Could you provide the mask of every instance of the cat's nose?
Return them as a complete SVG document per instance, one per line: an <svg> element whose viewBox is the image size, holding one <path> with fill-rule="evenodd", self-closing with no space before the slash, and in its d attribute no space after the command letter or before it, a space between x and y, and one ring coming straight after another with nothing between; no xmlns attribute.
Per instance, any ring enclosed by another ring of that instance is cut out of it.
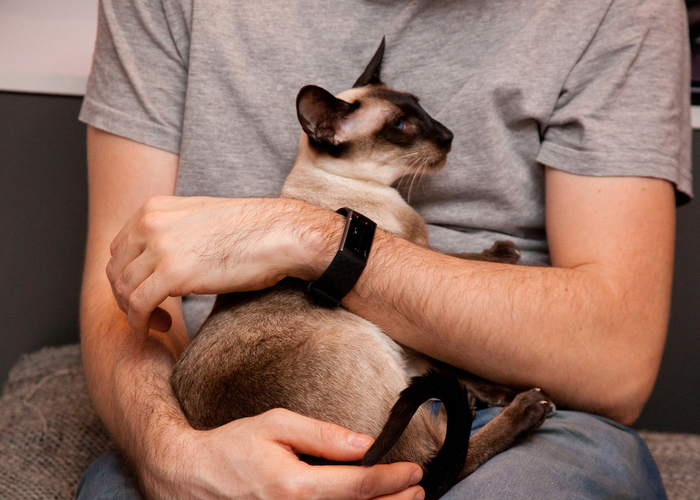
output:
<svg viewBox="0 0 700 500"><path fill-rule="evenodd" d="M452 131L440 123L436 121L436 135L437 141L440 147L444 148L448 151L450 150L452 141L454 137Z"/></svg>

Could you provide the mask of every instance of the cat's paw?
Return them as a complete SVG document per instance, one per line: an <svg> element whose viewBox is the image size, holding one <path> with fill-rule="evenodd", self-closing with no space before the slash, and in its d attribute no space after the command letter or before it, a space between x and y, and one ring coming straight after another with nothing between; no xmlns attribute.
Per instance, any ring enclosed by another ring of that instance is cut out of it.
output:
<svg viewBox="0 0 700 500"><path fill-rule="evenodd" d="M512 402L504 411L504 415L510 419L514 427L519 428L519 432L525 432L539 428L544 422L548 415L555 411L556 407L549 397L539 388L535 388L518 394Z"/></svg>
<svg viewBox="0 0 700 500"><path fill-rule="evenodd" d="M488 407L507 407L512 403L519 393L515 390L508 387L490 383L483 383L475 387L474 385L467 385L468 389L474 392L475 399L477 400L476 407L480 409Z"/></svg>
<svg viewBox="0 0 700 500"><path fill-rule="evenodd" d="M511 241L498 241L493 244L491 248L483 252L484 255L489 255L499 262L511 264L516 264L520 259L521 253L517 246Z"/></svg>

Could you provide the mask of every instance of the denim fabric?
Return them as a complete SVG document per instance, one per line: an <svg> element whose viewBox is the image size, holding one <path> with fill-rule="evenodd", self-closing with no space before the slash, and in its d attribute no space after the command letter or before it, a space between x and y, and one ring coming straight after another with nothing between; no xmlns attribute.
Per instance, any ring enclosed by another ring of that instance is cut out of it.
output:
<svg viewBox="0 0 700 500"><path fill-rule="evenodd" d="M457 500L477 498L482 500L557 499L667 499L658 470L644 441L632 430L603 418L579 412L558 411L551 415L538 431L521 440L512 448L496 456L448 492L442 499ZM103 500L141 500L134 481L115 452L108 452L96 460L83 475L76 496L78 500L98 499ZM478 412L473 424L473 433L501 412L501 408L492 408Z"/></svg>
<svg viewBox="0 0 700 500"><path fill-rule="evenodd" d="M483 500L558 499L667 499L657 467L644 441L632 430L607 419L584 413L565 411L558 411L550 415L541 428L520 441L510 449L496 456L444 495L443 500L456 500L476 498ZM500 412L500 407L479 411L472 427L472 434Z"/></svg>
<svg viewBox="0 0 700 500"><path fill-rule="evenodd" d="M85 500L89 499L112 500L142 500L137 484L119 455L115 451L111 450L102 455L94 461L82 476L77 488L76 499Z"/></svg>

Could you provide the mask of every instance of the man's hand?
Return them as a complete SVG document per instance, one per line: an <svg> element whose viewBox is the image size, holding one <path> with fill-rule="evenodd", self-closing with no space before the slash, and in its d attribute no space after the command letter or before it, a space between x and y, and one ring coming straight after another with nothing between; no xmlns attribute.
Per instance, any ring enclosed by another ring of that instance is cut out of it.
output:
<svg viewBox="0 0 700 500"><path fill-rule="evenodd" d="M107 267L107 273L120 308L127 313L132 332L139 338L146 338L149 326L159 331L167 331L171 325L169 315L157 306L169 296L176 297L194 293L221 293L262 289L273 285L288 275L309 279L314 262L332 259L332 251L326 251L329 230L333 231L334 214L292 199L243 199L183 198L166 196L152 198L129 220L111 244L111 259Z"/></svg>
<svg viewBox="0 0 700 500"><path fill-rule="evenodd" d="M154 448L171 451L164 454L167 458L158 460L159 468L142 467L141 482L149 498L245 499L369 499L374 498L411 500L424 498L424 491L417 485L423 474L416 464L398 463L367 468L356 466L311 466L299 460L297 454L305 454L337 461L352 461L361 459L373 441L369 436L356 434L337 426L307 418L283 409L276 409L255 417L238 420L210 431L187 431L184 443L160 443Z"/></svg>

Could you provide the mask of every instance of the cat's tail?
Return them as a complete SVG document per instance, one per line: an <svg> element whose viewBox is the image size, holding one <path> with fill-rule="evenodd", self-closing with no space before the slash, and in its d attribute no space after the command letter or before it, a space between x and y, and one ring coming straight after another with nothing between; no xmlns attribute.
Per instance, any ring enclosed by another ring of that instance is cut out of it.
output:
<svg viewBox="0 0 700 500"><path fill-rule="evenodd" d="M446 435L443 445L437 455L427 463L421 485L425 491L427 499L438 498L457 482L466 460L472 420L472 414L467 391L454 376L431 370L425 374L413 378L409 386L402 391L398 400L392 409L388 422L372 446L366 453L362 461L365 466L375 465L385 456L398 440L419 407L429 399L438 399L442 401L448 417Z"/></svg>

